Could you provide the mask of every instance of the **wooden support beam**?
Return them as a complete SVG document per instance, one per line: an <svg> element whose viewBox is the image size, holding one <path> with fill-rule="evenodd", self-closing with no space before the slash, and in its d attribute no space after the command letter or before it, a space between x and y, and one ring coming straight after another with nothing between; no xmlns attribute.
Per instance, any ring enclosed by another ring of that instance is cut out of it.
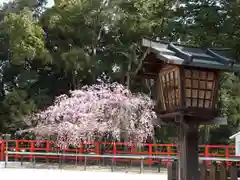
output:
<svg viewBox="0 0 240 180"><path fill-rule="evenodd" d="M171 162L168 164L168 180L177 180L178 178L177 162L175 161Z"/></svg>
<svg viewBox="0 0 240 180"><path fill-rule="evenodd" d="M238 180L238 175L237 170L236 163L232 163L230 167L230 179L233 180Z"/></svg>
<svg viewBox="0 0 240 180"><path fill-rule="evenodd" d="M214 165L213 164L210 168L209 180L216 180L216 166Z"/></svg>
<svg viewBox="0 0 240 180"><path fill-rule="evenodd" d="M200 180L206 180L207 172L207 171L206 167L204 163L202 163L202 165L200 167Z"/></svg>
<svg viewBox="0 0 240 180"><path fill-rule="evenodd" d="M180 149L179 156L179 175L178 180L200 180L199 166L198 151L198 135L199 137L198 130L198 125L189 123L189 124L180 123L179 128L179 145Z"/></svg>
<svg viewBox="0 0 240 180"><path fill-rule="evenodd" d="M219 169L219 180L226 180L227 178L227 177L226 174L227 176L226 169L226 165L221 165Z"/></svg>

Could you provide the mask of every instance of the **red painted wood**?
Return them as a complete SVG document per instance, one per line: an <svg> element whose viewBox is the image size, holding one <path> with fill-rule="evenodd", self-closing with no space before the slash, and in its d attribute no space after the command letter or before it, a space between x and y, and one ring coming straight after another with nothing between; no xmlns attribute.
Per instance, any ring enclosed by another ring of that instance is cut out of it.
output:
<svg viewBox="0 0 240 180"><path fill-rule="evenodd" d="M65 149L65 152L75 152L79 153L88 152L93 152L100 155L100 147L104 145L105 147L102 153L115 154L124 154L147 155L166 155L170 156L177 155L176 146L175 144L144 144L142 151L136 150L140 148L134 148L134 145L130 143L118 142L88 142L86 147L81 143L79 148L71 149ZM26 140L23 139L19 140L10 140L9 147L9 151L14 149L17 151L24 150L32 152L40 151L43 152L57 152L57 148L51 148L51 145L54 144L54 141L44 140ZM211 157L227 157L234 156L229 152L229 148L234 150L234 146L218 145L201 145L200 148L203 149L199 154L200 156ZM4 155L5 145L4 140L0 144L0 161L4 161ZM38 158L53 159L57 159L58 157L43 156L39 156ZM152 163L157 162L157 160L151 159L147 161L150 166ZM18 159L21 157L18 154L9 156ZM75 157L66 157L66 159L75 159ZM167 160L162 160L163 163L167 164ZM32 157L30 154L27 158L31 159ZM42 148L39 144L45 144ZM120 160L123 161L130 161L128 160ZM83 158L79 158L79 160L81 159ZM211 162L207 162L208 164Z"/></svg>

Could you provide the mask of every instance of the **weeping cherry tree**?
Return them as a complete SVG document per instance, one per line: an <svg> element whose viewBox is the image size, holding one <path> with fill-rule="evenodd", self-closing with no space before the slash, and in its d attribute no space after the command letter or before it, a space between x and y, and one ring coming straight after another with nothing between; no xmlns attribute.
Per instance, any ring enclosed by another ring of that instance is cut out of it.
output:
<svg viewBox="0 0 240 180"><path fill-rule="evenodd" d="M125 141L127 137L128 142L137 143L144 143L148 138L153 136L154 130L154 123L158 119L153 109L154 107L154 102L147 96L143 94L134 94L122 85L117 83L102 83L97 85L85 86L78 90L70 91L68 95L65 94L57 97L53 105L42 111L32 115L25 120L30 127L27 131L31 132L38 136L45 137L54 136L57 140L57 144L61 147L65 147L71 145L78 146L80 142L93 141L102 137L109 136L116 140L120 140L121 136L124 135Z"/></svg>

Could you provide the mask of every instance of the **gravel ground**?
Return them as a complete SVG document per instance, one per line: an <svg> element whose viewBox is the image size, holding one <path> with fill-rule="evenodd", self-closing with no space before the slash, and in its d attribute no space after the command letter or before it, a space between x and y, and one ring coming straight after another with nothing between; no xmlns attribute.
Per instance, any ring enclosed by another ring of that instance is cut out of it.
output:
<svg viewBox="0 0 240 180"><path fill-rule="evenodd" d="M0 169L1 179L12 180L29 180L33 178L36 180L52 180L56 179L61 180L66 180L72 178L76 179L76 177L81 177L81 179L86 178L102 180L101 179L108 180L106 179L117 180L123 178L126 180L132 180L135 178L139 180L146 180L146 178L153 178L161 180L167 180L167 170L162 168L159 173L157 168L144 167L144 172L140 175L140 167L133 167L129 168L129 167L120 166L114 167L113 173L110 166L99 166L89 165L85 171L83 166L65 165L60 168L58 164L49 164L49 165L42 163L37 163L34 168L33 163L24 162L22 166L20 162L8 162L8 166L9 167L5 168L5 162L0 162ZM240 178L237 179L240 180Z"/></svg>
<svg viewBox="0 0 240 180"><path fill-rule="evenodd" d="M101 166L91 165L87 166L86 172L84 170L84 166L64 165L60 168L58 164L53 164L37 163L34 167L32 163L26 162L20 163L22 162L8 162L7 168L5 168L5 162L0 162L0 169L1 179L14 180L29 180L34 178L36 180L51 180L58 179L56 180L78 179L78 177L82 179L95 179L102 180L100 179L108 180L106 179L112 180L116 180L124 178L124 180L131 180L136 179L141 180L145 180L148 178L152 178L162 180L167 180L167 173L165 169L161 169L161 172L159 173L157 168L144 167L144 173L140 174L140 167L134 167L118 166L114 167L113 172L111 172L111 166Z"/></svg>
<svg viewBox="0 0 240 180"><path fill-rule="evenodd" d="M29 169L21 168L23 169L13 168L14 169L8 168L2 168L0 169L1 179L12 180L28 180L32 179L39 180L53 180L57 179L57 180L78 179L86 179L93 180L91 179L106 180L119 180L117 179L132 180L136 179L139 180L146 180L147 178L163 180L167 180L167 175L165 174L160 173L156 174L137 174L116 172L92 171L73 171L69 170L49 169Z"/></svg>
<svg viewBox="0 0 240 180"><path fill-rule="evenodd" d="M14 168L25 169L56 169L78 171L85 171L84 166L82 165L74 166L76 165L70 165L64 164L66 165L59 166L59 164L54 164L38 163L34 166L32 163L28 162L23 162L23 164L20 163L22 162L8 162L7 167L7 168L16 169ZM140 167L119 165L117 166L113 166L113 172L130 173L136 174L140 174ZM86 168L87 171L94 171L99 172L97 171L111 172L112 170L111 166L109 165L100 165L102 166L94 165L87 165ZM160 173L159 170L157 167L153 167L145 166L144 167L143 173L146 174L146 173L151 174L166 174L167 172L167 170L163 168L160 169ZM5 162L0 162L0 168L5 168Z"/></svg>

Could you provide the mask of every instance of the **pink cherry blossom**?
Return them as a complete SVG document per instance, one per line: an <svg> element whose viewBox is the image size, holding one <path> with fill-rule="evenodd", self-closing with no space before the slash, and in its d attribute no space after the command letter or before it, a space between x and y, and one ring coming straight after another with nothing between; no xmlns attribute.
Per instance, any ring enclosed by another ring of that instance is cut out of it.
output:
<svg viewBox="0 0 240 180"><path fill-rule="evenodd" d="M117 83L102 83L97 85L85 86L78 90L70 91L69 95L64 94L56 98L54 104L45 110L32 115L25 120L33 128L27 129L35 134L44 137L53 136L57 138L57 142L61 147L70 145L78 146L83 141L93 141L109 134L115 140L119 140L122 135L126 141L133 142L143 143L148 137L153 135L153 123L158 118L153 110L155 104L149 97L143 94L134 94L122 85Z"/></svg>

